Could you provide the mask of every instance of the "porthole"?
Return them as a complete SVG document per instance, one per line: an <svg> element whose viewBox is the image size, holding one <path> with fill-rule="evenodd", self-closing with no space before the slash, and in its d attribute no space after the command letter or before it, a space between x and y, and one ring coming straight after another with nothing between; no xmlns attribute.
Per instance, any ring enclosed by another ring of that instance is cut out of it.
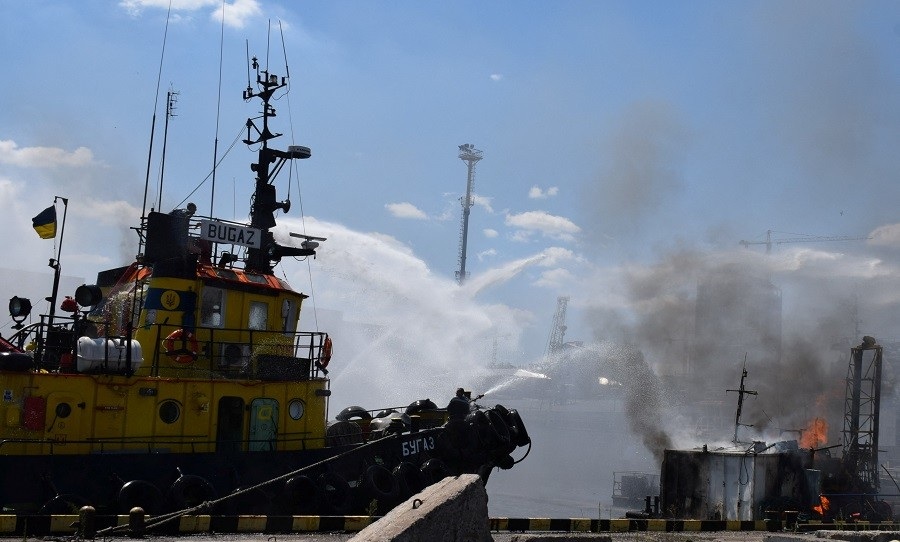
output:
<svg viewBox="0 0 900 542"><path fill-rule="evenodd" d="M294 420L299 420L303 415L305 411L305 405L303 401L299 399L295 399L290 401L288 408L290 417Z"/></svg>
<svg viewBox="0 0 900 542"><path fill-rule="evenodd" d="M161 403L158 411L160 420L167 424L173 424L180 418L181 406L177 401L171 400L166 400Z"/></svg>

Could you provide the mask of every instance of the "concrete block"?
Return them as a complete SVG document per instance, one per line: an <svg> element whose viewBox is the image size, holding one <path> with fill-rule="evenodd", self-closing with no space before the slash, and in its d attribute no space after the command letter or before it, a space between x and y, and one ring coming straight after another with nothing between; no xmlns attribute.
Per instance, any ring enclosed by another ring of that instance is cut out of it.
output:
<svg viewBox="0 0 900 542"><path fill-rule="evenodd" d="M491 542L487 503L487 495L480 476L473 474L465 474L455 477L448 477L430 486L393 509L381 519L368 526L351 538L351 542L475 542Z"/></svg>

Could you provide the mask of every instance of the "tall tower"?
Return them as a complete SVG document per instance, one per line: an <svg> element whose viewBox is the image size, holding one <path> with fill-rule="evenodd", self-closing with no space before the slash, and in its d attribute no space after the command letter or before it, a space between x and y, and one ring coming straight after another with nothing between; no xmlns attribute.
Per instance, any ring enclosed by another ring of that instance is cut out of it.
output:
<svg viewBox="0 0 900 542"><path fill-rule="evenodd" d="M456 273L456 277L459 284L462 285L467 277L466 266L467 235L470 210L474 203L473 196L475 164L483 158L483 152L475 148L473 144L464 144L459 146L459 158L467 163L468 173L466 195L460 200L462 205L462 220L460 236L459 261L459 269Z"/></svg>

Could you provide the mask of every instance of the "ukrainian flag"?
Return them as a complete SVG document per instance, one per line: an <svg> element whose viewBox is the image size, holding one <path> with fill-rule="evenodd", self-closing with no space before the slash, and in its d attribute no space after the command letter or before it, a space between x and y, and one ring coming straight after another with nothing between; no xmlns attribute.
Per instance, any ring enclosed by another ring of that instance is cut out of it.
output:
<svg viewBox="0 0 900 542"><path fill-rule="evenodd" d="M33 227L42 239L50 239L55 237L56 233L56 224L57 218L55 206L50 206L33 218Z"/></svg>

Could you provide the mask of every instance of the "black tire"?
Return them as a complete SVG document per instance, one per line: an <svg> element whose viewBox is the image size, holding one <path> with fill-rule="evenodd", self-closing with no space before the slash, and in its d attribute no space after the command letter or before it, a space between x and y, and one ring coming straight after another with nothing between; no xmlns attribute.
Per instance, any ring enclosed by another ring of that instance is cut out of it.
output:
<svg viewBox="0 0 900 542"><path fill-rule="evenodd" d="M123 484L117 495L117 509L120 514L128 514L132 508L139 507L143 509L147 515L157 515L162 512L164 501L163 495L160 489L150 482L145 480L132 480Z"/></svg>
<svg viewBox="0 0 900 542"><path fill-rule="evenodd" d="M335 515L342 516L348 513L351 503L351 489L347 481L340 476L330 471L319 476L317 483L318 494L323 514L328 515Z"/></svg>
<svg viewBox="0 0 900 542"><path fill-rule="evenodd" d="M517 410L513 409L509 411L508 417L510 424L516 426L516 435L517 433L515 444L520 447L525 446L531 443L531 439L526 429L523 421Z"/></svg>
<svg viewBox="0 0 900 542"><path fill-rule="evenodd" d="M436 483L447 477L452 475L451 471L444 461L436 458L432 458L424 462L420 468L425 480L426 486Z"/></svg>
<svg viewBox="0 0 900 542"><path fill-rule="evenodd" d="M195 507L212 500L216 498L216 492L212 485L205 479L196 475L181 475L173 484L169 490L169 505L175 510L181 510Z"/></svg>
<svg viewBox="0 0 900 542"><path fill-rule="evenodd" d="M396 479L399 486L400 498L407 499L423 490L426 485L424 476L421 470L411 463L403 462L393 469L393 475Z"/></svg>
<svg viewBox="0 0 900 542"><path fill-rule="evenodd" d="M366 469L363 480L363 487L366 492L368 497L380 500L396 500L399 494L399 483L393 476L390 470L383 466L379 465L372 465Z"/></svg>
<svg viewBox="0 0 900 542"><path fill-rule="evenodd" d="M510 431L505 418L500 412L494 409L490 409L486 413L491 428L493 432L492 438L496 443L495 448L505 447L510 441Z"/></svg>
<svg viewBox="0 0 900 542"><path fill-rule="evenodd" d="M317 513L317 484L308 476L300 475L289 478L285 483L282 494L282 504L284 511L290 515L311 515Z"/></svg>
<svg viewBox="0 0 900 542"><path fill-rule="evenodd" d="M339 421L349 421L353 419L370 420L373 416L366 409L360 406L350 406L343 409L339 414L335 416L335 419Z"/></svg>

